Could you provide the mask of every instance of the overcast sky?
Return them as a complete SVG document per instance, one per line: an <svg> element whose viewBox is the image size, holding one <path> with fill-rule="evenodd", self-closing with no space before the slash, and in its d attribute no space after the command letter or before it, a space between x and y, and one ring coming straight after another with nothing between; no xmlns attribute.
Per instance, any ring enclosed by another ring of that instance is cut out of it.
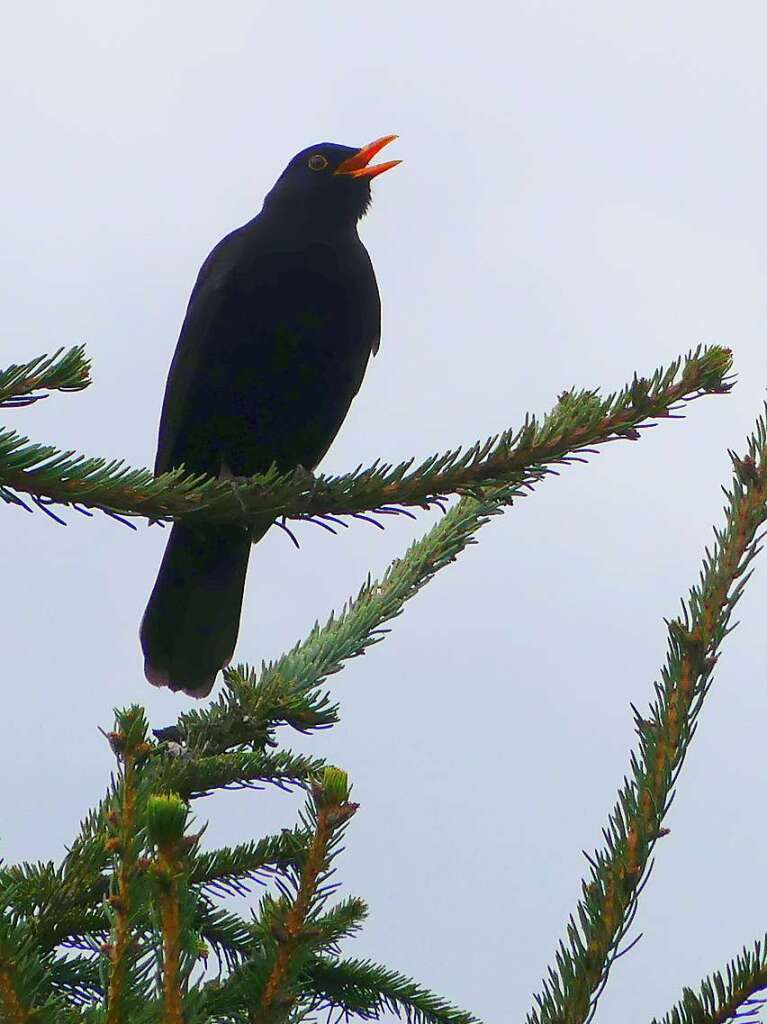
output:
<svg viewBox="0 0 767 1024"><path fill-rule="evenodd" d="M580 881L627 766L633 728L629 700L646 707L666 649L663 619L676 613L720 517L728 447L740 448L764 399L767 241L764 48L767 14L762 3L474 3L463 8L438 3L74 3L9 5L0 25L2 365L86 340L96 382L88 392L5 413L5 422L42 442L151 465L165 378L191 285L210 246L253 214L290 156L317 140L357 145L394 131L403 165L374 184L374 205L360 228L377 270L385 310L381 351L323 468L341 472L380 456L393 461L473 441L549 408L566 386L614 388L703 341L731 345L740 379L734 394L695 402L686 418L566 471L483 531L480 542L409 605L385 643L332 679L344 716L336 730L292 745L324 755L348 768L361 804L340 869L348 891L370 900L371 922L349 949L403 970L490 1021L522 1020L580 892ZM70 515L68 528L6 506L2 513L4 714L1 723L0 852L7 861L60 857L79 820L102 793L113 762L96 726L110 726L113 707L141 701L156 725L169 723L190 702L145 685L136 630L164 545L163 531ZM634 929L645 937L615 968L597 1020L647 1021L767 929L764 887L764 717L767 710L767 565L760 561L721 660ZM428 527L426 515L379 532L360 523L337 538L305 525L300 554L275 530L253 552L237 657L254 662L278 655ZM293 822L296 799L248 792L199 804L211 842L243 839Z"/></svg>

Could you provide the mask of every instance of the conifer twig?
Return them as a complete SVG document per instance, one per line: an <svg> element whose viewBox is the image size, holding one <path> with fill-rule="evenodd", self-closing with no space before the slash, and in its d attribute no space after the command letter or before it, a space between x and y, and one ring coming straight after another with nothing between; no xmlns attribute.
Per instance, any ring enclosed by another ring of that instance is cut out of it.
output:
<svg viewBox="0 0 767 1024"><path fill-rule="evenodd" d="M755 994L767 990L767 935L750 949L746 948L732 961L727 965L724 976L718 971L701 982L698 992L685 988L680 1002L661 1019L653 1018L652 1024L724 1024L735 1019L746 1024L759 1024L758 1013L767 1002L767 995L759 997Z"/></svg>
<svg viewBox="0 0 767 1024"><path fill-rule="evenodd" d="M716 543L704 559L700 580L691 590L680 618L668 622L668 655L660 683L655 683L656 698L646 717L635 715L640 748L631 755L631 775L623 786L605 832L607 846L588 859L593 868L574 917L568 922L568 943L560 942L555 967L550 969L534 1008L527 1017L528 1024L580 1024L591 1019L611 966L635 914L638 899L656 841L666 834L663 823L681 766L692 739L699 710L710 687L721 644L732 628L730 619L750 575L749 566L761 548L757 532L767 520L767 428L764 414L758 421L743 458L731 453L735 472L725 509L725 527L715 530Z"/></svg>
<svg viewBox="0 0 767 1024"><path fill-rule="evenodd" d="M285 829L280 834L265 837L259 840L237 844L220 850L200 852L195 858L189 882L209 891L242 895L250 890L246 882L259 879L259 874L265 873L268 878L277 870L286 866L300 867L306 858L310 836L304 829Z"/></svg>
<svg viewBox="0 0 767 1024"><path fill-rule="evenodd" d="M63 1019L66 1009L63 1000L53 987L51 973L51 958L42 953L36 944L34 932L29 926L29 922L21 920L15 910L13 890L7 890L0 906L0 1020L5 1024L56 1024Z"/></svg>
<svg viewBox="0 0 767 1024"><path fill-rule="evenodd" d="M0 1011L0 1019L10 1024L26 1024L30 1020L31 1010L22 999L20 992L20 986L16 970L16 964L13 956L8 954L7 946L5 942L0 941Z"/></svg>
<svg viewBox="0 0 767 1024"><path fill-rule="evenodd" d="M17 407L31 404L48 396L34 393L49 390L68 392L82 390L90 384L90 364L85 355L85 347L81 345L66 350L62 347L52 355L40 356L24 364L13 365L0 372L0 408Z"/></svg>
<svg viewBox="0 0 767 1024"><path fill-rule="evenodd" d="M186 798L194 798L215 789L234 788L246 788L263 783L271 783L285 788L299 783L317 774L324 766L323 760L285 751L279 751L273 754L238 752L207 757L192 758L181 763L169 763L163 776L164 783Z"/></svg>
<svg viewBox="0 0 767 1024"><path fill-rule="evenodd" d="M641 429L660 419L678 416L681 405L706 394L723 393L730 389L731 352L726 348L700 348L647 378L636 378L620 392L602 399L596 391L564 392L554 409L541 420L528 416L521 427L473 444L465 453L460 449L433 456L416 466L412 459L395 467L379 463L341 476L320 476L312 480L302 471L280 476L275 470L233 484L176 471L156 478L146 470L133 470L119 462L88 458L33 443L13 432L0 432L0 493L10 502L22 503L21 494L28 494L37 502L101 509L119 517L140 516L155 520L190 518L196 521L236 522L248 527L266 517L323 521L323 517L354 516L377 510L385 515L405 506L426 507L448 494L473 493L482 488L503 484L525 487L561 465L580 460L595 447L617 439L637 440Z"/></svg>
<svg viewBox="0 0 767 1024"><path fill-rule="evenodd" d="M152 795L147 802L146 815L148 835L158 851L148 870L155 887L163 949L162 972L163 1011L162 1024L184 1024L184 975L182 969L182 957L185 927L181 887L187 885L188 854L197 837L190 840L184 835L188 812L186 804L175 794Z"/></svg>
<svg viewBox="0 0 767 1024"><path fill-rule="evenodd" d="M386 1010L415 1024L479 1024L478 1019L469 1013L458 1009L444 999L397 972L367 960L340 960L318 957L307 968L305 978L306 989L314 995L313 1008L341 1011L345 1019L356 1016L366 1019L376 1019Z"/></svg>
<svg viewBox="0 0 767 1024"><path fill-rule="evenodd" d="M252 1024L265 1024L283 1019L294 1002L296 994L292 992L288 983L291 973L291 963L302 942L304 929L311 909L318 899L318 886L329 865L331 846L336 833L342 830L357 809L357 805L348 801L349 792L346 774L338 769L327 766L320 781L315 782L312 787L314 829L312 839L295 896L282 920L272 922L271 929L276 945L276 952L256 1009L251 1015Z"/></svg>
<svg viewBox="0 0 767 1024"><path fill-rule="evenodd" d="M114 830L112 838L107 841L107 848L116 856L115 889L107 901L113 916L113 925L111 941L106 949L109 959L106 1024L127 1024L132 1004L132 996L129 983L129 974L136 957L136 941L132 927L134 911L133 897L138 869L139 843L137 821L137 765L150 749L146 741L146 722L141 709L133 708L117 715L117 730L107 737L122 766L118 793L119 805L108 817Z"/></svg>
<svg viewBox="0 0 767 1024"><path fill-rule="evenodd" d="M264 667L260 673L244 665L225 671L226 689L217 700L201 710L193 710L180 716L179 728L189 746L213 753L246 743L264 746L276 725L284 722L304 732L335 723L338 710L326 694L313 693L329 676L341 670L345 662L364 653L371 646L384 639L388 631L381 626L400 615L405 603L419 592L439 570L452 563L473 540L473 535L506 505L526 495L525 489L504 487L489 490L482 498L464 497L419 540L413 543L402 558L394 560L380 580L366 582L355 599L349 601L338 616L332 615L324 627L316 626L306 639L276 661Z"/></svg>

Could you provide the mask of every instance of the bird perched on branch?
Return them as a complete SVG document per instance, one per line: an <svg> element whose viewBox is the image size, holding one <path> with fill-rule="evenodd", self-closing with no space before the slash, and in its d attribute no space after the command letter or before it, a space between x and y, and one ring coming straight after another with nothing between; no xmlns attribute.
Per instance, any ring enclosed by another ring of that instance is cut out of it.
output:
<svg viewBox="0 0 767 1024"><path fill-rule="evenodd" d="M294 156L265 199L261 213L218 243L203 264L192 292L168 378L161 416L155 474L183 465L190 472L236 478L267 471L274 463L282 473L301 467L312 471L328 450L361 383L370 355L379 349L380 299L371 260L357 233L357 223L371 202L371 179L401 162L370 163L377 153L397 136L389 135L359 149L328 143L313 146ZM219 670L229 664L236 642L250 546L267 531L270 520L248 530L236 525L175 523L140 628L147 680L201 698L209 693Z"/></svg>

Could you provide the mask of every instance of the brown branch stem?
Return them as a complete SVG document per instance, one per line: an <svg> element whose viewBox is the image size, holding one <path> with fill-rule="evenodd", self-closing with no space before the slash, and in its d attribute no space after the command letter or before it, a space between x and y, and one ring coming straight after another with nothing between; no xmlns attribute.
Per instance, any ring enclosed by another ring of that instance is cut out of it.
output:
<svg viewBox="0 0 767 1024"><path fill-rule="evenodd" d="M136 856L134 835L135 827L136 771L135 756L132 750L123 750L123 770L121 790L121 807L116 814L117 836L109 842L119 858L116 876L117 892L108 899L114 913L114 921L112 941L108 948L110 962L108 987L106 1024L124 1024L122 1005L130 959L130 951L134 940L130 929L131 891L131 881L136 868Z"/></svg>
<svg viewBox="0 0 767 1024"><path fill-rule="evenodd" d="M274 931L277 942L277 954L263 990L259 1006L251 1013L251 1024L268 1024L277 1010L286 1010L292 1003L290 994L283 991L292 960L300 943L304 927L317 887L319 878L327 863L329 847L334 831L355 812L356 805L347 804L316 807L316 825L296 896L281 926Z"/></svg>
<svg viewBox="0 0 767 1024"><path fill-rule="evenodd" d="M178 886L178 876L182 868L174 851L161 849L157 861L157 869L161 877L158 901L163 945L163 1024L183 1024L183 989L181 973L182 925Z"/></svg>
<svg viewBox="0 0 767 1024"><path fill-rule="evenodd" d="M11 965L1 963L0 968L0 1007L2 1011L0 1018L10 1024L25 1024L30 1020L31 1012L22 1002L17 991Z"/></svg>

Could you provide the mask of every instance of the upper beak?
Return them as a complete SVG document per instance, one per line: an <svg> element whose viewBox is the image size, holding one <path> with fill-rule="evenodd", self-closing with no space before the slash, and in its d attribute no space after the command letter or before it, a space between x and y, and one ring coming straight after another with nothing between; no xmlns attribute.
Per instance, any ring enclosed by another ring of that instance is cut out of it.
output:
<svg viewBox="0 0 767 1024"><path fill-rule="evenodd" d="M398 135L387 135L363 147L355 154L339 164L334 173L338 175L346 175L356 178L365 178L370 179L401 163L401 160L394 160L370 166L369 161L386 145L396 139Z"/></svg>

